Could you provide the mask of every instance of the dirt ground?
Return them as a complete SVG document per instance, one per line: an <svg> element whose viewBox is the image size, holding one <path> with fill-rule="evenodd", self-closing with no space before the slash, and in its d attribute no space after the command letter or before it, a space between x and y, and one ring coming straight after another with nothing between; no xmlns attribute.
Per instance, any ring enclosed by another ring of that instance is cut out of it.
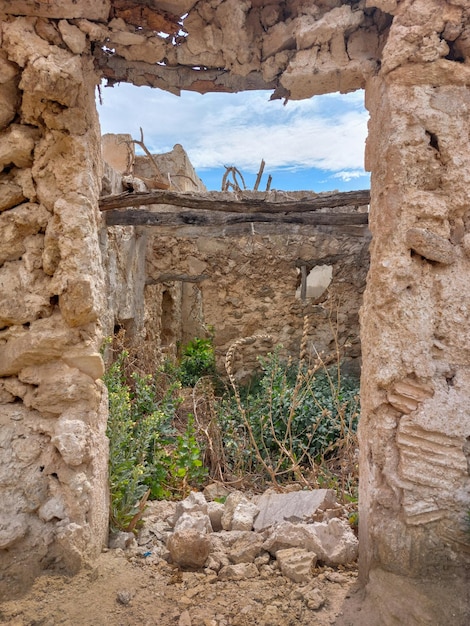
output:
<svg viewBox="0 0 470 626"><path fill-rule="evenodd" d="M343 603L353 592L357 574L355 566L340 569L320 568L312 571L312 579L307 585L309 590L318 589L308 597L318 598L318 602L306 601L305 591L306 585L293 582L275 571L271 574L253 579L237 581L219 581L217 575L200 572L183 572L159 559L134 552L129 554L119 550L104 551L92 568L86 569L73 578L46 575L38 579L29 593L19 600L0 603L0 623L12 626L286 626L324 626L337 623L337 617L343 622Z"/></svg>

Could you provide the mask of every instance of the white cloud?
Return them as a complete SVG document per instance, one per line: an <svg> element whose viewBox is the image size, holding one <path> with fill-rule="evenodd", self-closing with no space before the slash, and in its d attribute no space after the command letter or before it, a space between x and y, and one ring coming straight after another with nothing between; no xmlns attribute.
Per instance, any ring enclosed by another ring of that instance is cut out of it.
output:
<svg viewBox="0 0 470 626"><path fill-rule="evenodd" d="M270 102L268 92L246 92L239 94L206 94L184 93L180 98L159 90L120 84L112 89L102 89L103 105L98 107L103 132L127 132L137 139L140 135L139 126L143 128L147 147L155 152L170 151L175 143L182 143L196 169L234 165L246 172L256 172L263 157L269 168L318 168L345 180L364 175L363 163L368 114L363 108L363 93L359 92L342 96L335 94L320 96L304 101L288 102L285 107L281 101Z"/></svg>
<svg viewBox="0 0 470 626"><path fill-rule="evenodd" d="M360 178L364 176L364 172L361 170L345 170L334 173L331 178L339 179L343 181L348 182L354 179Z"/></svg>

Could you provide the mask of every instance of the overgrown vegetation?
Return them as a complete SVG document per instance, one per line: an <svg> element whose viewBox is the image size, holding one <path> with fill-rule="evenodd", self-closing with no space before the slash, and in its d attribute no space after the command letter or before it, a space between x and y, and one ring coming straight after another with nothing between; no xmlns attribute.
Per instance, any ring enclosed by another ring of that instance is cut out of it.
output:
<svg viewBox="0 0 470 626"><path fill-rule="evenodd" d="M160 372L155 375L142 375L136 372L126 376L129 358L129 353L123 349L105 375L109 398L109 416L107 432L110 443L110 460L109 464L111 509L110 520L112 529L133 530L143 511L147 498L156 499L186 496L190 486L199 486L206 477L207 471L203 466L201 450L197 441L193 418L189 415L185 426L179 433L175 425L178 407L182 404L181 385L177 380L171 381Z"/></svg>
<svg viewBox="0 0 470 626"><path fill-rule="evenodd" d="M104 377L109 393L110 416L108 426L110 445L111 524L114 529L134 530L148 499L181 498L192 488L201 487L208 478L264 489L268 482L280 490L286 481L295 481L306 488L324 487L335 488L343 501L355 501L357 488L356 429L359 416L358 380L342 376L339 349L329 358L317 354L310 360L311 348L307 349L308 321L306 321L298 363L283 361L280 346L260 360L260 371L249 384L241 387L237 384L233 369L235 352L254 339L249 337L235 342L227 353L226 366L229 383L224 387L215 383L215 359L212 340L196 338L183 348L178 362L165 362L157 372L144 374L133 371L129 353L122 349Z"/></svg>

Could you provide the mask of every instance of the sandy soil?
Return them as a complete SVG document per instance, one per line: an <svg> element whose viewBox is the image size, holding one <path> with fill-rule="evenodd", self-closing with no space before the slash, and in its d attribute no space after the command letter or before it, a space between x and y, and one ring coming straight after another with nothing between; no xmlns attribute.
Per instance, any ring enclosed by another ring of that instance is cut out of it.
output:
<svg viewBox="0 0 470 626"><path fill-rule="evenodd" d="M219 581L216 575L199 572L182 572L152 555L146 557L141 553L126 553L121 550L110 550L103 553L95 565L72 578L45 575L37 580L30 592L19 600L0 603L0 623L12 626L223 626L324 626L337 623L338 616L344 624L343 606L346 598L352 595L357 572L355 566L340 569L320 568L313 571L308 587L318 589L317 597L325 602L318 608L309 608L306 598L298 591L306 586L292 582L277 571L254 579L237 581Z"/></svg>

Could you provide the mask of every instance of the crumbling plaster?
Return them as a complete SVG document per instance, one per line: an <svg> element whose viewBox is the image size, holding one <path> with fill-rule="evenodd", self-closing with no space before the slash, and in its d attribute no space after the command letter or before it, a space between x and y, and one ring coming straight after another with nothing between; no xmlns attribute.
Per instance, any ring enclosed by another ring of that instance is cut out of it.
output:
<svg viewBox="0 0 470 626"><path fill-rule="evenodd" d="M368 592L365 600L374 606L382 624L468 624L469 539L464 530L464 516L469 507L468 326L468 110L470 6L467 0L215 0L205 1L61 0L0 0L1 31L0 78L0 153L2 197L2 286L11 295L1 299L2 490L2 589L18 588L45 566L72 571L99 548L106 530L103 386L95 380L101 374L99 321L103 310L103 268L98 247L99 136L92 94L101 75L111 83L122 80L171 90L222 91L263 88L282 98L303 98L330 91L347 91L364 87L371 118L366 160L372 175L370 222L373 235L370 270L362 315L363 368L360 501L361 573Z"/></svg>

